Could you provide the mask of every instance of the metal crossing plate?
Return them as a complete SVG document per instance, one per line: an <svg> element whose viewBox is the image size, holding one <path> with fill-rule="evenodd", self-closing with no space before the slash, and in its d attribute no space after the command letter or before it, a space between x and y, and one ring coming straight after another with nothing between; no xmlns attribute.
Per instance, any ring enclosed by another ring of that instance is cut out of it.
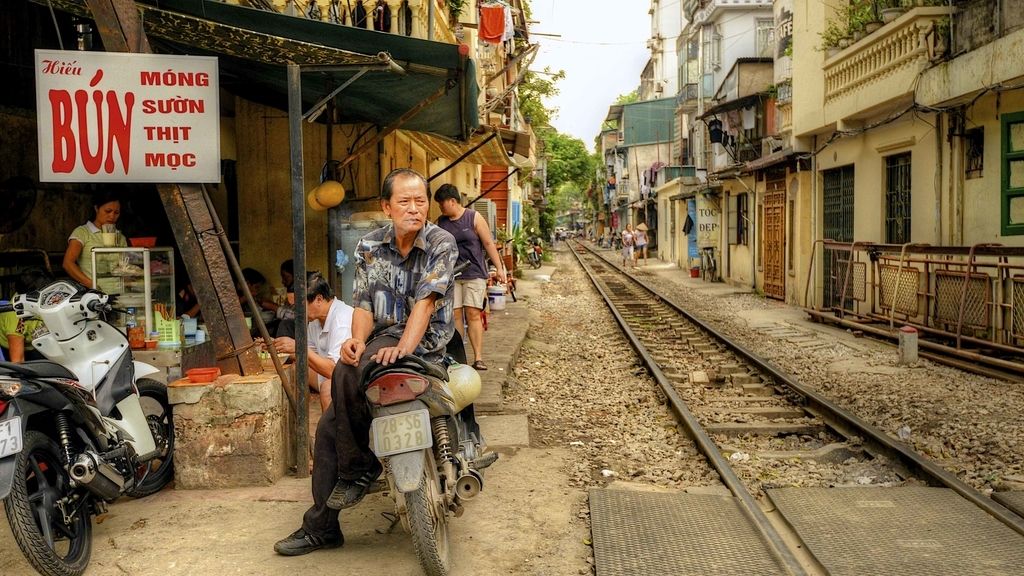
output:
<svg viewBox="0 0 1024 576"><path fill-rule="evenodd" d="M594 488L589 492L593 541L597 576L702 576L731 575L742 576L784 574L773 554L732 497L678 493L647 492Z"/></svg>
<svg viewBox="0 0 1024 576"><path fill-rule="evenodd" d="M992 495L993 499L1020 516L1024 517L1024 492L1020 491L1010 491L1006 492L994 492Z"/></svg>
<svg viewBox="0 0 1024 576"><path fill-rule="evenodd" d="M903 575L924 576L982 574L989 575L1019 575L1024 564L1024 538L949 489L925 487L901 487L897 488L787 488L769 490L767 494L805 542L809 551L817 558L831 575Z"/></svg>

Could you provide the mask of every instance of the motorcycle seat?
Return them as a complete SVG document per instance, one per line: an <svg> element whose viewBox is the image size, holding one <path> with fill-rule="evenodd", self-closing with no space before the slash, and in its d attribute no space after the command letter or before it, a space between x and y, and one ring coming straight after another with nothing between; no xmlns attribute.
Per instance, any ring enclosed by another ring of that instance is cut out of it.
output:
<svg viewBox="0 0 1024 576"><path fill-rule="evenodd" d="M426 361L416 356L409 355L400 359L391 365L383 366L379 364L373 363L367 367L362 379L364 384L372 381L383 374L391 372L411 372L420 373L439 380L443 382L447 382L449 378L447 370L438 364Z"/></svg>
<svg viewBox="0 0 1024 576"><path fill-rule="evenodd" d="M5 370L9 372L14 372L30 378L55 378L78 379L75 375L64 366L48 360L36 360L20 363L0 362L0 370Z"/></svg>

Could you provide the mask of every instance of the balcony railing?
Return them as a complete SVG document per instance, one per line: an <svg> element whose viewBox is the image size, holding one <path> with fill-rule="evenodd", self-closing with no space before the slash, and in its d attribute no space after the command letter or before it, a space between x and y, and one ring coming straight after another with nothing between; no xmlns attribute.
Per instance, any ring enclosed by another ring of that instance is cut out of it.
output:
<svg viewBox="0 0 1024 576"><path fill-rule="evenodd" d="M455 37L450 24L446 2L435 0L414 0L408 3L412 16L412 31L406 31L400 23L402 4L401 0L386 0L391 14L391 33L408 35L424 39L428 38L429 3L434 1L433 28L433 40L448 43L455 43ZM280 12L310 19L309 4L305 2L289 4L284 0L269 0L269 4ZM320 1L314 14L319 14L319 18L324 21L332 21L332 14L329 8ZM366 29L373 29L373 4L364 3L367 13ZM353 20L351 15L345 15L345 25L352 25ZM246 5L238 0L225 0L230 3ZM341 2L340 8L345 9L351 5Z"/></svg>
<svg viewBox="0 0 1024 576"><path fill-rule="evenodd" d="M778 132L788 132L792 131L792 102L780 103L777 104L778 114Z"/></svg>
<svg viewBox="0 0 1024 576"><path fill-rule="evenodd" d="M912 10L829 59L824 63L825 97L826 103L901 73L917 74L927 63L933 48L934 37L932 33L937 21L951 14L951 9L946 7L920 7ZM904 91L912 90L910 83L896 82L886 82L885 86ZM881 101L898 95L875 90L876 97Z"/></svg>
<svg viewBox="0 0 1024 576"><path fill-rule="evenodd" d="M685 108L695 108L697 105L699 90L697 83L689 83L684 85L677 96L677 106Z"/></svg>

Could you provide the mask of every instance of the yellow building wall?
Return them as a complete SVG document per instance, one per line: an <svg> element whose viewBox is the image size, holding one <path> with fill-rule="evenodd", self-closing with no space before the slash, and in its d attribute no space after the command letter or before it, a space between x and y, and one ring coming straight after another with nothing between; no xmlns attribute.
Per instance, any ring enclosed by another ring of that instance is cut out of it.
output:
<svg viewBox="0 0 1024 576"><path fill-rule="evenodd" d="M242 266L256 268L276 285L280 263L292 257L292 225L289 126L286 112L237 98L234 124L235 140L246 144L237 148L240 262ZM382 154L372 150L351 163L343 171L341 180L346 190L345 201L339 209L342 220L353 212L379 211L379 187L384 175L393 167L411 166L420 170L426 165L422 150L392 135L382 142ZM320 183L321 171L327 158L326 125L303 123L304 188L307 193ZM328 212L314 211L307 203L305 207L306 229L306 264L309 269L326 270L334 260L327 255L328 235ZM332 158L339 161L346 157L352 140L365 127L360 125L334 126L332 137Z"/></svg>
<svg viewBox="0 0 1024 576"><path fill-rule="evenodd" d="M1024 236L1001 236L1001 129L1000 118L1002 114L1024 111L1024 95L1017 91L1009 91L998 95L988 94L977 101L967 114L966 129L980 127L984 129L984 148L982 177L965 179L961 161L956 162L952 180L951 208L944 211L953 221L952 230L962 229L962 234L954 234L955 243L966 245L993 242L1014 246L1024 246ZM962 200L956 189L960 185L963 191ZM954 149L952 154L961 155L962 150ZM962 227L956 226L962 217ZM957 213L963 213L959 219Z"/></svg>
<svg viewBox="0 0 1024 576"><path fill-rule="evenodd" d="M787 226L787 246L786 299L789 304L803 305L806 292L807 276L811 263L812 250L816 237L812 229L812 194L813 174L808 170L795 172L791 171L787 177L787 206L786 210Z"/></svg>
<svg viewBox="0 0 1024 576"><path fill-rule="evenodd" d="M824 29L826 18L834 12L826 3L809 0L794 0L793 21L793 41L792 74L793 81L792 102L792 127L794 136L803 136L818 130L826 124L823 104L825 91L822 67L825 60L824 52L819 50L821 43L819 33Z"/></svg>
<svg viewBox="0 0 1024 576"><path fill-rule="evenodd" d="M885 157L906 152L911 152L911 242L940 244L938 221L941 191L936 184L941 181L941 170L935 126L936 114L906 114L899 120L853 137L839 138L817 155L818 197L823 198L823 171L854 164L854 239L858 241L885 242ZM823 227L823 208L819 200L817 223L819 238Z"/></svg>

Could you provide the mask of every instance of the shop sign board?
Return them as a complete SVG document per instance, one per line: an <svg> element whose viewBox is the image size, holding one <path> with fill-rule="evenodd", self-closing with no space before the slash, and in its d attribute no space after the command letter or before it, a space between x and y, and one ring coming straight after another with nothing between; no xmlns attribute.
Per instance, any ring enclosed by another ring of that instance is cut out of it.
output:
<svg viewBox="0 0 1024 576"><path fill-rule="evenodd" d="M205 57L123 53L35 50L35 68L40 177L41 182L178 182L199 183L220 181L220 146L218 65L216 57Z"/></svg>
<svg viewBox="0 0 1024 576"><path fill-rule="evenodd" d="M720 231L719 210L716 204L706 195L697 195L696 211L697 215L696 221L697 243L701 249L713 247L718 248L720 241Z"/></svg>

